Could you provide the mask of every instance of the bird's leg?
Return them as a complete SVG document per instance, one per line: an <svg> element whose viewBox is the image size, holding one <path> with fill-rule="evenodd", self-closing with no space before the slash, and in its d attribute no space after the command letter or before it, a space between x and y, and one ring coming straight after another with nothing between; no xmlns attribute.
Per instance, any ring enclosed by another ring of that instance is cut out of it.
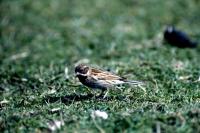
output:
<svg viewBox="0 0 200 133"><path fill-rule="evenodd" d="M123 91L123 86L122 85L118 85L117 84L116 89L120 89L118 90Z"/></svg>
<svg viewBox="0 0 200 133"><path fill-rule="evenodd" d="M88 93L86 94L89 95L93 95L93 94L90 88L86 87Z"/></svg>
<svg viewBox="0 0 200 133"><path fill-rule="evenodd" d="M101 90L101 92L98 97L100 97L104 95L105 90Z"/></svg>
<svg viewBox="0 0 200 133"><path fill-rule="evenodd" d="M103 99L105 99L109 92L109 89L107 89L105 95L104 93ZM105 91L105 90L104 89L104 91Z"/></svg>
<svg viewBox="0 0 200 133"><path fill-rule="evenodd" d="M105 93L106 89L102 89L101 92L98 97L99 97L99 98L103 96L104 99L105 95L108 95L106 94ZM106 93L107 93L107 92L106 91Z"/></svg>

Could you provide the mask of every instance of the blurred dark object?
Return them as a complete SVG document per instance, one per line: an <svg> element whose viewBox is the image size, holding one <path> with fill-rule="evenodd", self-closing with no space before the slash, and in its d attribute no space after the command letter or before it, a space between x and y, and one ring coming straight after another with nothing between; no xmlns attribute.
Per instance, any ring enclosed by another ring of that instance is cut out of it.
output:
<svg viewBox="0 0 200 133"><path fill-rule="evenodd" d="M170 44L174 46L176 46L180 48L193 48L197 47L197 42L193 41L189 38L187 34L179 30L175 29L175 27L171 26L169 26L165 29L164 34L164 39Z"/></svg>

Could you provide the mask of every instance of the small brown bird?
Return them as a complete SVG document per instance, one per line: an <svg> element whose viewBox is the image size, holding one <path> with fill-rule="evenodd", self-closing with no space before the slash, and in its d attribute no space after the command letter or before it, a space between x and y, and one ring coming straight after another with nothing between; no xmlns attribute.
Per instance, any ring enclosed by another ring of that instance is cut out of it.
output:
<svg viewBox="0 0 200 133"><path fill-rule="evenodd" d="M109 88L111 88L117 85L123 84L140 85L144 83L137 81L127 80L127 79L116 75L110 72L101 70L94 68L88 66L84 64L81 64L75 67L75 73L77 77L78 77L80 82L84 85L90 88L97 89L103 90L102 91L102 93Z"/></svg>

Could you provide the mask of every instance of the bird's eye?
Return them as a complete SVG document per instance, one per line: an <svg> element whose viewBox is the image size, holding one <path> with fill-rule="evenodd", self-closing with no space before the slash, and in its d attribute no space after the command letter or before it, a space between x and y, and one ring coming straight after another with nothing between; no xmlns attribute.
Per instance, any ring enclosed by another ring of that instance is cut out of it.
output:
<svg viewBox="0 0 200 133"><path fill-rule="evenodd" d="M75 68L75 73L87 74L87 73L89 69L89 67L87 66L79 66Z"/></svg>

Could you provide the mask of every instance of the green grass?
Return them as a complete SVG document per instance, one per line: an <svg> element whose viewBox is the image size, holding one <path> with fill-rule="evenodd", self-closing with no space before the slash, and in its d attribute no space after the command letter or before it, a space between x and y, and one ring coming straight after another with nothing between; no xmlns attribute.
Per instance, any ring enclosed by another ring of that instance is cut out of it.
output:
<svg viewBox="0 0 200 133"><path fill-rule="evenodd" d="M193 49L181 49L167 45L162 40L162 33L165 26L169 24L173 24L186 32L195 40L199 40L200 36L200 14L199 9L200 5L200 1L196 0L170 0L166 1L154 0L151 1L143 0L138 1L132 0L48 0L44 1L38 0L2 0L0 7L1 16L0 23L1 34L0 41L0 132L50 132L48 123L57 120L64 120L64 125L56 132L156 132L160 129L163 132L200 132L200 81L198 81L200 74L200 47ZM95 98L93 95L88 94L87 88L81 85L78 80L74 77L74 64L81 61L89 62L90 66L96 66L100 68L107 69L131 79L138 80L146 82L146 94L138 87L125 86L123 91L117 90L112 90L106 99ZM104 120L100 118L92 119L90 115L93 110L100 110L108 113L108 119ZM66 67L69 69L69 79L66 79L64 71ZM58 111L51 110L59 107Z"/></svg>

